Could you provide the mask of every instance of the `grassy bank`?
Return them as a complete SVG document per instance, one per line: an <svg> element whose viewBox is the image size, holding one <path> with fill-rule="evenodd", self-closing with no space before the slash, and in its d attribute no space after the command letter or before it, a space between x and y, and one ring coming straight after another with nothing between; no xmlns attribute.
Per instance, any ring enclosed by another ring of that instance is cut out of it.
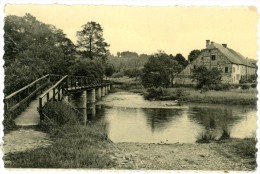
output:
<svg viewBox="0 0 260 174"><path fill-rule="evenodd" d="M202 92L193 88L184 87L168 88L157 88L154 92L153 90L145 89L141 84L140 80L136 80L131 78L124 77L122 78L117 78L109 79L115 82L114 87L114 91L122 90L126 90L132 92L144 94L147 100L178 100L179 102L194 103L202 103L219 104L242 105L256 105L257 99L257 92L256 88L242 89L233 89L221 91L210 90L205 92Z"/></svg>
<svg viewBox="0 0 260 174"><path fill-rule="evenodd" d="M243 89L235 89L227 91L216 91L212 90L205 92L201 93L200 91L190 88L182 89L182 93L180 97L180 101L183 102L205 103L220 104L227 104L240 105L238 104L245 105L256 105L257 97L257 90L255 89L241 90ZM167 89L166 92L168 94L176 94L181 89L176 88L178 89Z"/></svg>
<svg viewBox="0 0 260 174"><path fill-rule="evenodd" d="M83 125L79 122L78 115L71 110L66 104L60 103L56 103L55 105L49 106L49 114L50 120L46 121L46 123L40 127L41 130L47 132L50 136L53 143L52 145L46 148L41 148L29 151L10 154L4 155L4 161L10 161L4 167L18 168L22 167L23 168L109 168L113 167L114 163L106 154L106 150L110 145L104 136L99 133L105 134L105 128L104 123L95 123L95 127L101 131L99 132L91 125Z"/></svg>
<svg viewBox="0 0 260 174"><path fill-rule="evenodd" d="M149 98L147 99L152 99L154 98L160 100L177 100L180 102L202 103L219 104L241 105L256 105L257 99L257 90L253 88L248 89L244 90L240 89L233 89L226 91L219 91L211 90L204 92L199 91L192 88L163 88L161 89L157 89L153 91L158 94L150 95L152 98L147 97Z"/></svg>

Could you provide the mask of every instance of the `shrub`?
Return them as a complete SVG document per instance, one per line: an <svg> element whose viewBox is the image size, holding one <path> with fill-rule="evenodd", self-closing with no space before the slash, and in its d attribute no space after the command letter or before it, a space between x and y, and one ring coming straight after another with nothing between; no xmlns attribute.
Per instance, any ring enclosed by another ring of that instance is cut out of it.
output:
<svg viewBox="0 0 260 174"><path fill-rule="evenodd" d="M66 125L74 125L79 124L79 120L80 121L77 115L71 107L64 103L60 102L50 102L44 107L46 107L44 110L45 116L42 126L43 130L47 131L48 132L52 129L56 127L58 127ZM47 115L48 118L46 118Z"/></svg>
<svg viewBox="0 0 260 174"><path fill-rule="evenodd" d="M163 93L162 88L160 87L157 88L153 87L151 89L150 87L147 91L147 94L145 95L145 99L159 99L159 97L161 97Z"/></svg>
<svg viewBox="0 0 260 174"><path fill-rule="evenodd" d="M230 139L230 133L231 135L230 129L229 131L227 127L222 127L222 133L219 139L219 140L223 140Z"/></svg>
<svg viewBox="0 0 260 174"><path fill-rule="evenodd" d="M197 138L196 142L199 143L210 143L212 141L216 140L216 134L215 136L212 132L208 131L203 131L205 132L201 132L197 137Z"/></svg>
<svg viewBox="0 0 260 174"><path fill-rule="evenodd" d="M209 87L204 85L203 87L202 85L201 92L204 92L209 91Z"/></svg>
<svg viewBox="0 0 260 174"><path fill-rule="evenodd" d="M252 89L253 88L256 88L257 84L251 84Z"/></svg>
<svg viewBox="0 0 260 174"><path fill-rule="evenodd" d="M243 84L242 86L241 84L241 89L245 90L248 89L249 89L249 85Z"/></svg>

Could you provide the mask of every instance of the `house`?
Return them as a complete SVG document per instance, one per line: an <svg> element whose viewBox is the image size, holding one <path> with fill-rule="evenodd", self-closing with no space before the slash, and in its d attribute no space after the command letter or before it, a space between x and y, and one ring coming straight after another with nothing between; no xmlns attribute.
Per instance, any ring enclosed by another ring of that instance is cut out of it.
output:
<svg viewBox="0 0 260 174"><path fill-rule="evenodd" d="M211 40L206 40L206 48L202 50L196 59L189 63L187 67L175 77L175 84L193 84L191 77L193 70L200 66L204 66L208 68L208 69L217 68L222 71L222 83L237 84L241 82L241 80L250 79L256 79L256 60L245 58L244 56L230 48L225 44L220 44L209 41Z"/></svg>

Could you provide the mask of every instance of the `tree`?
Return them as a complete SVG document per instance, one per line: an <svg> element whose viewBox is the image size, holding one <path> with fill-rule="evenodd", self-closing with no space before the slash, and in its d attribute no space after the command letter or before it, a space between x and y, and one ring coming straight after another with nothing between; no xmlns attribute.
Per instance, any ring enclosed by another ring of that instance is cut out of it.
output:
<svg viewBox="0 0 260 174"><path fill-rule="evenodd" d="M216 85L221 83L221 77L222 79L221 72L221 71L216 68L208 69L204 66L199 66L199 67L193 70L192 79L197 82L197 88L200 89L204 87L205 87L209 88L211 84L212 85Z"/></svg>
<svg viewBox="0 0 260 174"><path fill-rule="evenodd" d="M106 77L110 77L115 73L115 69L113 65L110 64L106 64L105 69L105 75Z"/></svg>
<svg viewBox="0 0 260 174"><path fill-rule="evenodd" d="M33 16L29 14L24 15L26 16L20 17L12 15L5 17L4 34L4 39L5 43L4 48L5 52L4 57L5 62L4 66L6 74L5 79L5 94L8 94L24 86L24 83L28 84L30 82L41 76L51 73L60 74L67 74L69 67L70 63L74 58L73 52L75 51L75 47L73 43L67 38L63 31L58 29L52 25L45 24L39 21ZM18 67L14 68L14 65Z"/></svg>
<svg viewBox="0 0 260 174"><path fill-rule="evenodd" d="M104 75L104 67L102 63L96 60L92 60L84 59L85 60L78 61L73 64L70 68L70 74L76 76L94 76L96 78L102 79Z"/></svg>
<svg viewBox="0 0 260 174"><path fill-rule="evenodd" d="M82 55L82 56L92 59L90 60L96 59L100 59L103 61L105 61L110 53L109 54L109 50L107 49L109 46L105 41L103 37L103 30L100 24L92 21L82 26L82 30L77 32L78 42L77 40L79 50Z"/></svg>
<svg viewBox="0 0 260 174"><path fill-rule="evenodd" d="M202 52L199 50L193 50L189 53L188 58L188 60L191 62L198 57L198 55Z"/></svg>
<svg viewBox="0 0 260 174"><path fill-rule="evenodd" d="M184 69L188 64L188 61L184 58L182 54L179 53L177 54L176 55L173 59L177 61L179 64L183 66Z"/></svg>
<svg viewBox="0 0 260 174"><path fill-rule="evenodd" d="M148 61L144 66L143 73L141 77L142 83L145 87L168 87L172 86L173 79L175 74L179 71L181 67L178 63L177 61L171 59L170 56L163 52L159 52L151 56Z"/></svg>
<svg viewBox="0 0 260 174"><path fill-rule="evenodd" d="M121 54L122 57L133 58L134 57L138 57L138 54L135 52L128 51L125 51L121 52Z"/></svg>

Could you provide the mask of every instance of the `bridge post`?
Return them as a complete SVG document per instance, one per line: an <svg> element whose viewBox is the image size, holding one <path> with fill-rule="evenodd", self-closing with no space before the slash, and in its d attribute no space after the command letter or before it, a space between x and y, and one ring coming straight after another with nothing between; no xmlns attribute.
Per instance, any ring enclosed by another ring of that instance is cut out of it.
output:
<svg viewBox="0 0 260 174"><path fill-rule="evenodd" d="M87 101L88 105L88 109L91 115L95 115L96 114L95 105L95 101L96 101L95 97L96 99L95 94L95 89L96 88L92 89L86 92L88 93L87 96L88 94Z"/></svg>
<svg viewBox="0 0 260 174"><path fill-rule="evenodd" d="M108 88L109 87L105 86L105 93L107 96L108 92Z"/></svg>
<svg viewBox="0 0 260 174"><path fill-rule="evenodd" d="M88 106L87 102L87 98L88 94L87 96L87 91L83 91L83 98L82 103L83 107L82 105L83 111L83 124L86 125L87 119L87 106Z"/></svg>
<svg viewBox="0 0 260 174"><path fill-rule="evenodd" d="M105 89L103 85L101 88L101 96L104 97L105 95Z"/></svg>
<svg viewBox="0 0 260 174"><path fill-rule="evenodd" d="M100 99L101 97L101 88L99 87L97 88L96 88L95 92L96 90L96 101Z"/></svg>

